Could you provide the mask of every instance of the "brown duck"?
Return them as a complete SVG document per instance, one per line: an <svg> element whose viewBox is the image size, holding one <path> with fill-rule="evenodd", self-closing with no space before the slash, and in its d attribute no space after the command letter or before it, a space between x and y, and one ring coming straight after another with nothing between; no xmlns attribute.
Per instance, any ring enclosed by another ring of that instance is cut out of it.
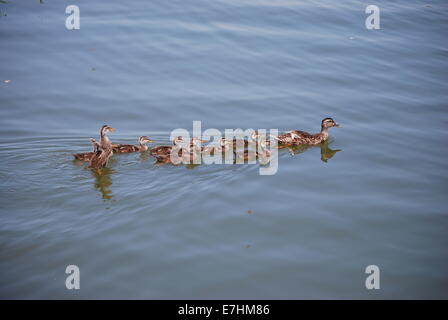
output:
<svg viewBox="0 0 448 320"><path fill-rule="evenodd" d="M321 123L321 130L319 133L313 134L307 132L296 130L287 132L281 135L277 136L278 137L273 136L277 141L278 139L279 144L298 145L306 144L310 145L314 145L319 144L327 140L329 136L328 129L332 127L339 127L341 126L331 118L324 118Z"/></svg>
<svg viewBox="0 0 448 320"><path fill-rule="evenodd" d="M271 154L270 150L267 147L269 141L267 141L263 139L259 139L258 144L259 146L258 151L248 150L244 150L237 152L233 153L235 154L235 162L245 162L249 160L261 160L264 162L270 158Z"/></svg>
<svg viewBox="0 0 448 320"><path fill-rule="evenodd" d="M250 136L249 139L242 139L234 137L235 138L231 139L221 138L221 140L225 142L230 143L230 147L235 150L237 149L250 147L249 146L252 140L253 141L258 142L258 140L263 136L257 131L253 131Z"/></svg>
<svg viewBox="0 0 448 320"><path fill-rule="evenodd" d="M231 149L233 142L225 139L226 138L221 138L221 140L219 140L219 145L212 144L208 144L208 145L201 148L201 150L202 154L206 156L213 155L216 153L222 153L226 151Z"/></svg>
<svg viewBox="0 0 448 320"><path fill-rule="evenodd" d="M95 139L91 138L90 140L92 144L93 148L93 152L89 152L73 154L73 155L75 159L80 161L89 162L93 156L99 149L99 144Z"/></svg>
<svg viewBox="0 0 448 320"><path fill-rule="evenodd" d="M148 146L145 144L153 142L155 142L146 136L141 136L138 141L139 143L138 145L124 144L112 144L113 152L114 153L124 153L139 152L143 152L148 150Z"/></svg>
<svg viewBox="0 0 448 320"><path fill-rule="evenodd" d="M195 137L191 138L190 142L185 146L183 146L184 142L183 138L180 136L173 138L173 146L161 146L151 149L150 152L152 156L156 157L158 163L172 163L171 158L171 153L174 147L178 150L178 154L179 160L182 160L182 162L192 162L195 157L199 156L203 147L201 147L201 143L206 141Z"/></svg>
<svg viewBox="0 0 448 320"><path fill-rule="evenodd" d="M109 159L113 153L113 148L111 143L108 137L107 138L107 133L115 131L115 129L110 127L107 125L103 125L100 130L100 138L99 147L95 154L92 157L89 163L89 168L96 168L94 169L104 168L107 164Z"/></svg>
<svg viewBox="0 0 448 320"><path fill-rule="evenodd" d="M182 137L180 136L173 138L173 145L171 146L159 146L150 149L150 154L153 156L160 156L162 157L167 156L169 157L171 153L173 146L180 146L180 145L183 141Z"/></svg>

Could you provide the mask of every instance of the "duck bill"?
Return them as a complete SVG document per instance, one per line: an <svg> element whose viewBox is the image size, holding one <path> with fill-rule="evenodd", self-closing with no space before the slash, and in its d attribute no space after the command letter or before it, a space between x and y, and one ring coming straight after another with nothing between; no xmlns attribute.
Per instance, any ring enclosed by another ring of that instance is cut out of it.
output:
<svg viewBox="0 0 448 320"><path fill-rule="evenodd" d="M115 128L109 127L108 126L108 131L113 132L115 131Z"/></svg>
<svg viewBox="0 0 448 320"><path fill-rule="evenodd" d="M341 128L342 127L339 123L335 123L335 127Z"/></svg>

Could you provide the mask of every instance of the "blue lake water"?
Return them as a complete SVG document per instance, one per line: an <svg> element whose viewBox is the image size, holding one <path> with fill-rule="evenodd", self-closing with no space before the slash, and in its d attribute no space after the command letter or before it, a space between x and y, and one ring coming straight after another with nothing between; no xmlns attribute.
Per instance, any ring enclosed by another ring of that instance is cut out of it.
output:
<svg viewBox="0 0 448 320"><path fill-rule="evenodd" d="M367 30L365 25L367 1L230 0L154 1L8 1L0 5L0 298L87 299L127 298L150 299L262 299L345 299L448 298L448 223L447 198L448 4L441 1L374 1L380 8L381 30ZM109 136L113 142L136 143L137 136L148 135L159 145L168 144L171 130L178 128L192 129L193 120L201 120L203 129L240 128L319 131L322 118L331 116L344 127L330 130L330 143L292 153L280 149L278 173L270 176L259 175L259 165L157 166L148 154L114 155L107 169L100 175L73 161L72 153L90 150L89 137L97 137L100 126L106 123L118 130ZM381 270L381 290L365 289L365 267L376 264ZM65 267L73 264L80 267L81 290L65 289ZM65 29L66 6L79 5L81 18L80 30Z"/></svg>

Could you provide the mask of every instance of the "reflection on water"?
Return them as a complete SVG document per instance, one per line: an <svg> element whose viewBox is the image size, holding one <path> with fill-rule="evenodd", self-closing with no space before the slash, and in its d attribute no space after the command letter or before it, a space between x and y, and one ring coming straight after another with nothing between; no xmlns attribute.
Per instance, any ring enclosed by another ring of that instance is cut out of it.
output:
<svg viewBox="0 0 448 320"><path fill-rule="evenodd" d="M324 162L326 162L334 156L337 152L342 151L342 149L336 149L334 150L329 147L329 143L330 142L326 141L321 144L321 160Z"/></svg>
<svg viewBox="0 0 448 320"><path fill-rule="evenodd" d="M336 149L334 150L329 147L329 141L327 140L318 145L309 145L287 146L280 146L279 149L288 149L291 155L297 155L303 153L309 149L312 148L316 147L320 147L321 161L326 162L334 156L337 152L342 151L342 149Z"/></svg>
<svg viewBox="0 0 448 320"><path fill-rule="evenodd" d="M103 200L110 200L114 197L110 189L112 182L111 176L115 171L110 167L116 165L117 160L111 157L108 167L100 169L90 169L95 179L94 182L94 188L100 192ZM298 155L303 153L309 149L315 147L320 147L321 161L326 162L334 156L338 152L342 149L336 149L334 150L329 147L329 141L326 141L316 146L310 145L288 146L278 146L279 150L288 150L291 155ZM153 158L150 154L150 152L140 152L138 157L139 161L146 162ZM194 169L202 164L185 164L185 168L190 169ZM76 165L83 165L84 163L75 160L72 162ZM165 163L161 163L154 161L155 166L167 164ZM260 163L260 165L265 165L268 163ZM120 156L128 156L124 154Z"/></svg>
<svg viewBox="0 0 448 320"><path fill-rule="evenodd" d="M342 149L334 149L334 150L329 147L329 140L327 140L317 145L303 145L291 146L283 145L277 146L279 150L283 150L287 149L292 156L301 154L311 148L320 147L321 161L326 162L334 156L338 152L342 151ZM140 161L147 161L151 157L149 152L144 152L140 154ZM185 167L189 169L193 169L201 164L196 164L190 163L192 164L185 164ZM169 162L160 162L156 161L153 165L161 165L172 164ZM265 165L269 163L269 161L265 163L259 159L261 165ZM238 164L236 162L235 153L233 155L234 164ZM246 159L243 163L247 163ZM223 157L224 160L224 154Z"/></svg>
<svg viewBox="0 0 448 320"><path fill-rule="evenodd" d="M94 177L95 177L95 181L94 185L95 189L101 192L102 196L103 199L108 200L112 199L112 193L110 189L109 188L112 184L111 174L114 172L112 169L105 167L107 168L97 169L93 169L91 170Z"/></svg>
<svg viewBox="0 0 448 320"><path fill-rule="evenodd" d="M198 166L200 165L198 164L190 163L192 164L187 164L184 166L188 169L193 169L197 167Z"/></svg>
<svg viewBox="0 0 448 320"><path fill-rule="evenodd" d="M146 151L144 152L140 152L140 154L139 159L143 162L145 162L149 160L151 156L150 153L151 152Z"/></svg>
<svg viewBox="0 0 448 320"><path fill-rule="evenodd" d="M111 176L115 171L109 166L116 164L116 159L111 158L108 167L100 169L90 169L95 179L94 184L95 189L101 193L102 199L109 200L113 198L112 192L110 189L112 182ZM293 156L301 154L312 148L319 147L322 161L326 162L334 156L338 152L343 150L339 149L331 149L329 146L329 142L328 140L318 145L309 145L287 146L278 146L279 152L281 150L288 151ZM152 157L149 152L140 152L138 158L142 162L146 162L153 158ZM189 169L193 169L203 164L195 164L184 164L185 168ZM163 165L168 164L155 161L154 162L154 166ZM73 161L74 164L79 165L80 161ZM269 163L260 163L260 165L266 165ZM127 155L119 155L123 157ZM243 163L247 164L247 160Z"/></svg>

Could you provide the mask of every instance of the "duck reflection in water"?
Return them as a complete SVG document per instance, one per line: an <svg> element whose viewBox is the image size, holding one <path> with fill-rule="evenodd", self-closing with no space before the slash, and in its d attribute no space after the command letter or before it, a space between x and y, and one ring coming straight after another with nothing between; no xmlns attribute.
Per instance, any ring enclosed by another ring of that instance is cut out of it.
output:
<svg viewBox="0 0 448 320"><path fill-rule="evenodd" d="M151 159L151 155L149 151L148 153L147 151L145 152L140 152L139 158L141 160L139 161L146 162Z"/></svg>
<svg viewBox="0 0 448 320"><path fill-rule="evenodd" d="M321 147L320 148L321 160L324 162L328 162L328 160L332 158L337 152L342 151L341 149L331 149L329 146L329 140L325 140L325 141L319 144L313 145L305 145L307 144L299 145L280 145L276 146L279 150L286 149L290 152L291 155L297 155L302 153L306 151L311 148ZM156 161L154 165L162 165L167 164L172 162L166 156L165 161L166 162ZM189 169L193 169L200 164L186 164L185 166ZM260 164L265 164L264 162ZM247 151L247 149L244 150Z"/></svg>
<svg viewBox="0 0 448 320"><path fill-rule="evenodd" d="M93 169L91 170L95 180L94 186L96 190L100 191L104 200L109 200L113 198L112 193L110 189L109 188L112 184L111 175L114 171L111 169L106 167L106 168L97 169Z"/></svg>
<svg viewBox="0 0 448 320"><path fill-rule="evenodd" d="M317 145L309 145L287 146L280 146L279 149L283 149L287 148L289 151L291 155L295 155L300 154L306 151L311 148L318 147L320 147L321 159L324 162L326 162L334 156L337 152L342 151L342 149L331 149L329 146L329 140L327 140Z"/></svg>

